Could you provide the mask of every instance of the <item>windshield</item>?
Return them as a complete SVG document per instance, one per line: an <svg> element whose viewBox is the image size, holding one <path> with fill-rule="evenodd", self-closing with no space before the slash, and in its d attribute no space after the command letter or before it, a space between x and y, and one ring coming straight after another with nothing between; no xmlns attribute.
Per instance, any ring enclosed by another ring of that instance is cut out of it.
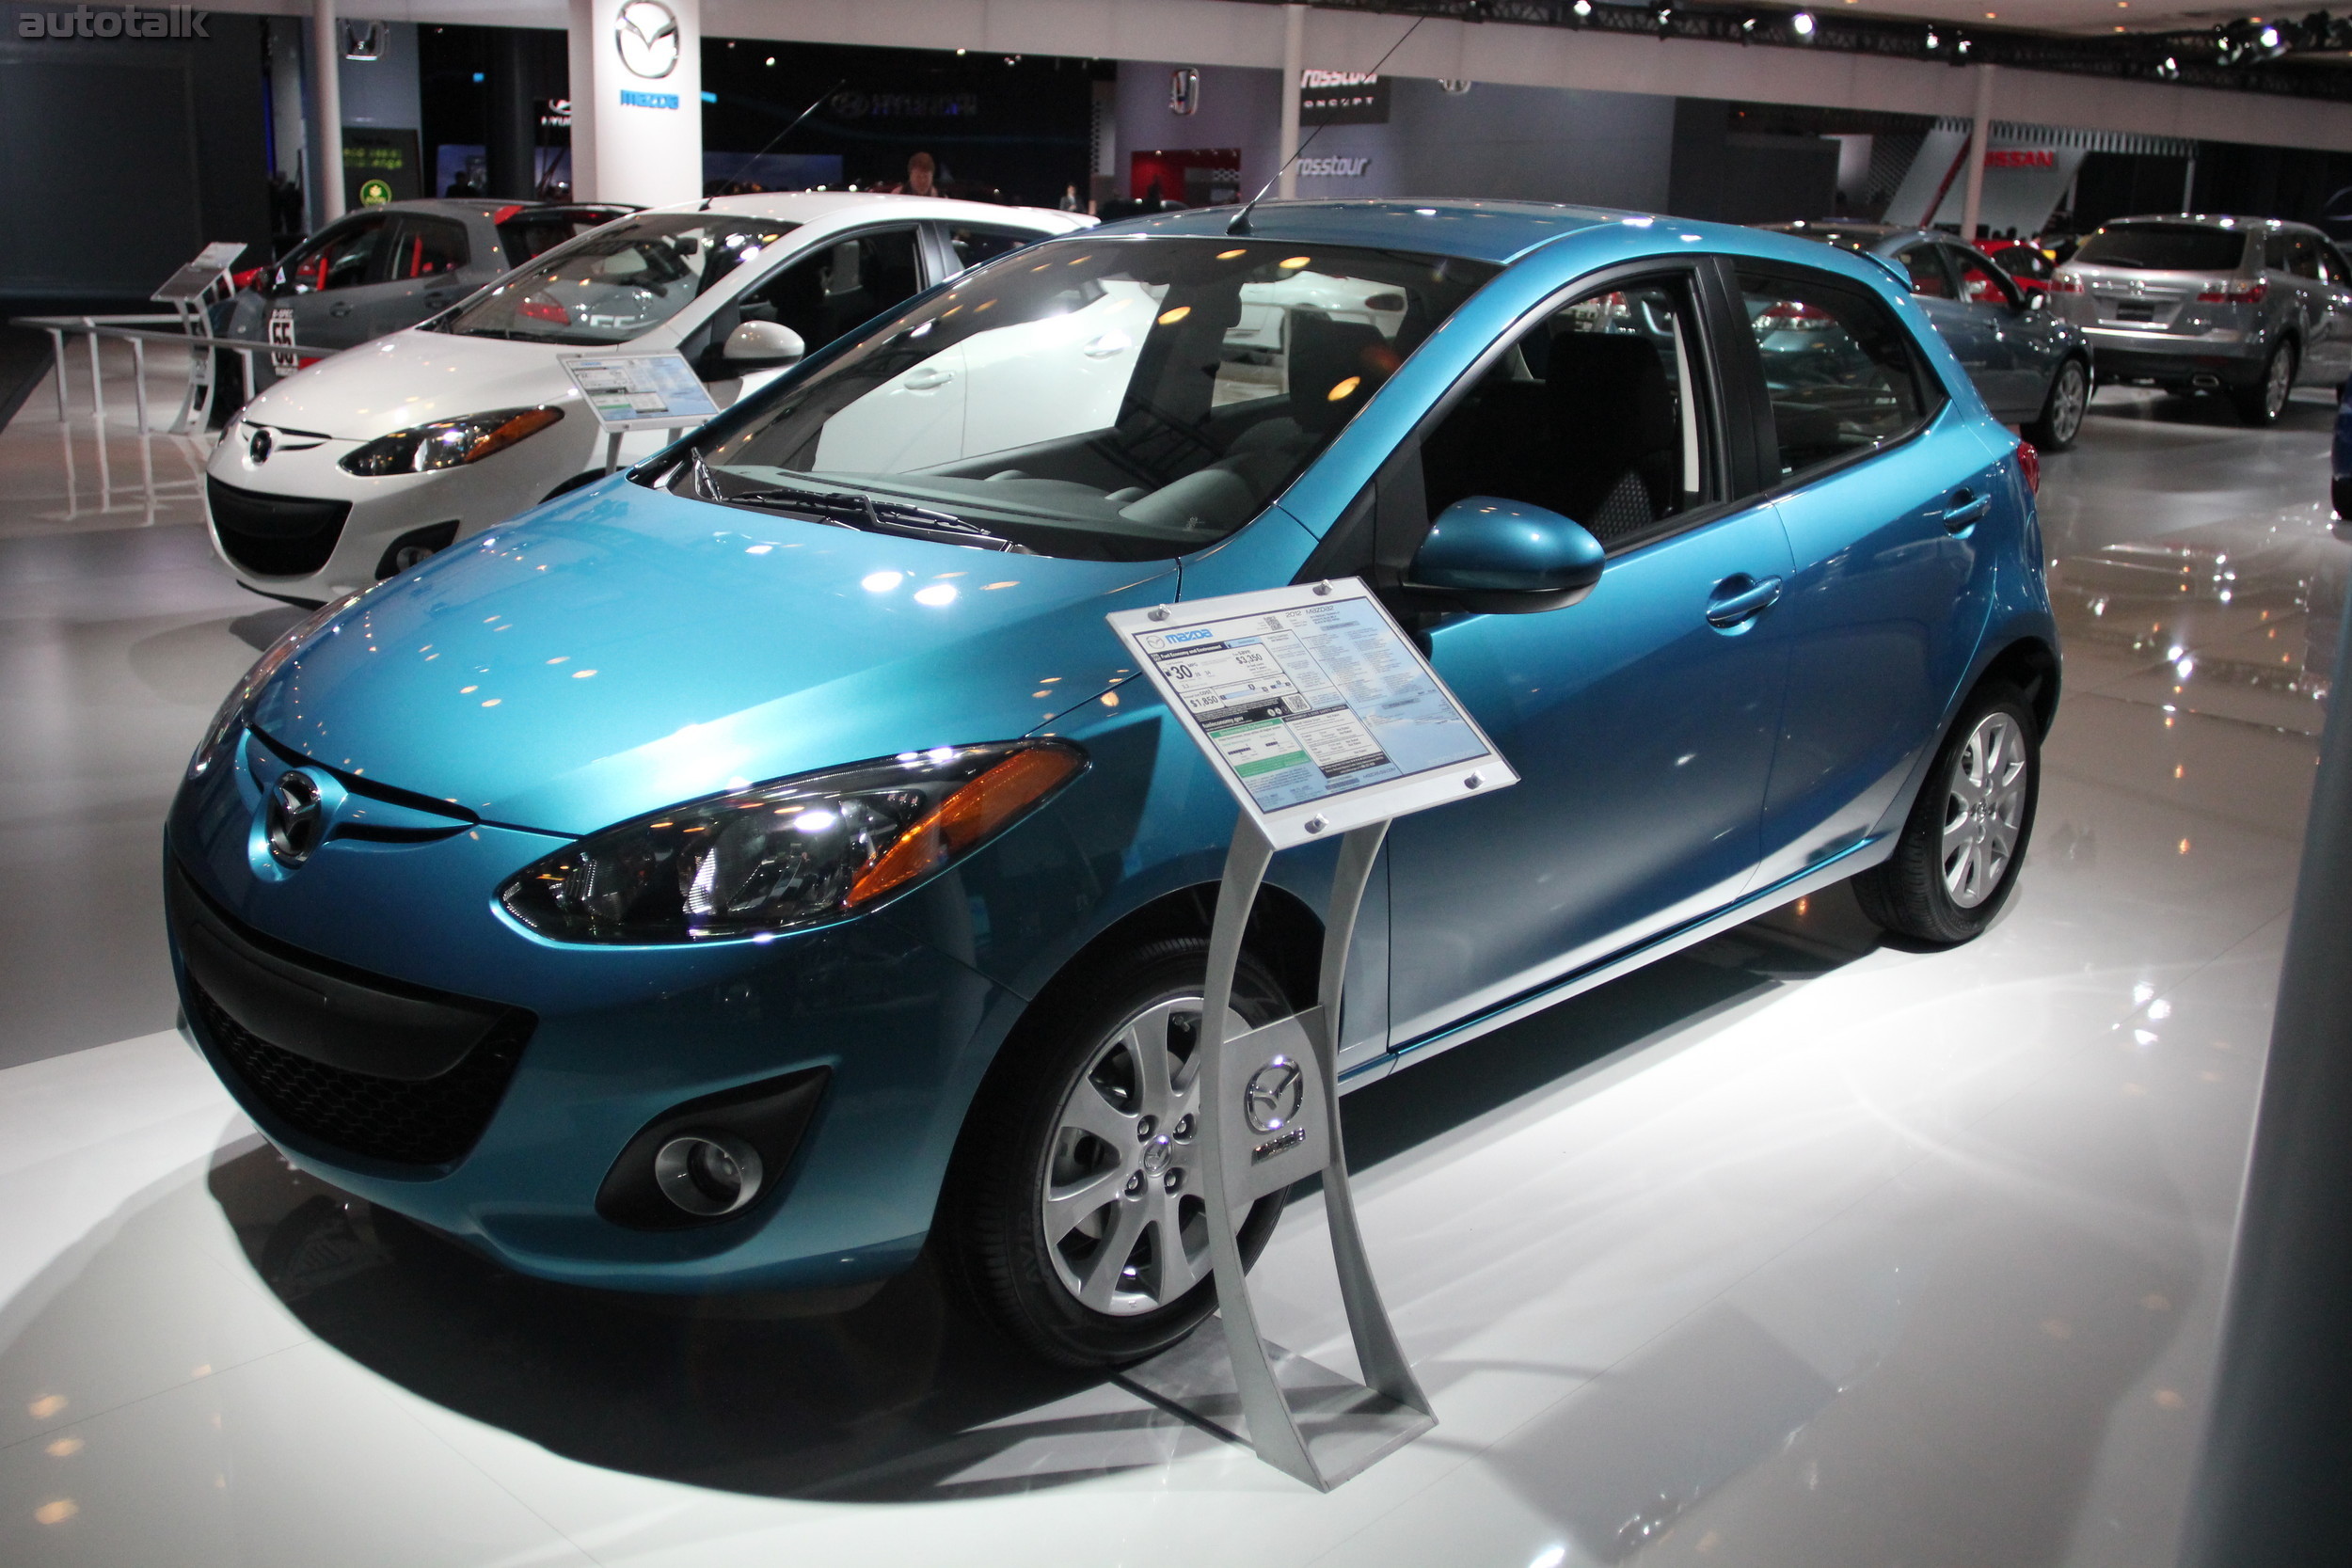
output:
<svg viewBox="0 0 2352 1568"><path fill-rule="evenodd" d="M450 319L442 329L459 335L529 340L557 344L599 345L630 341L668 320L797 225L783 221L695 213L649 214L608 225L552 251L509 276Z"/></svg>
<svg viewBox="0 0 2352 1568"><path fill-rule="evenodd" d="M2134 224L2102 229L2085 241L2071 260L2076 262L2116 268L2166 271L2231 272L2239 268L2246 248L2244 232L2195 225Z"/></svg>
<svg viewBox="0 0 2352 1568"><path fill-rule="evenodd" d="M1018 251L962 277L809 376L779 387L757 420L727 436L702 439L666 481L678 493L891 531L1073 557L1118 560L1164 559L1196 550L1241 528L1304 468L1417 346L1497 269L1488 264L1410 254L1227 238L1105 237L1057 241Z"/></svg>

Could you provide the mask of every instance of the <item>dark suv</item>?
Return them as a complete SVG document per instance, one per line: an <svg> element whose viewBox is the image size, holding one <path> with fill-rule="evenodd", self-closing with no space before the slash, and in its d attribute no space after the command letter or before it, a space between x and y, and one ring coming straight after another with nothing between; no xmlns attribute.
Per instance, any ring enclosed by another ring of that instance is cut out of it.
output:
<svg viewBox="0 0 2352 1568"><path fill-rule="evenodd" d="M2271 219L2197 214L2122 218L2096 230L2055 274L2051 287L2057 312L2079 325L2095 348L2101 380L2153 384L2175 392L2224 391L2249 424L2277 420L2295 384L2336 385L2352 370L2352 266L2329 238L2310 226Z"/></svg>

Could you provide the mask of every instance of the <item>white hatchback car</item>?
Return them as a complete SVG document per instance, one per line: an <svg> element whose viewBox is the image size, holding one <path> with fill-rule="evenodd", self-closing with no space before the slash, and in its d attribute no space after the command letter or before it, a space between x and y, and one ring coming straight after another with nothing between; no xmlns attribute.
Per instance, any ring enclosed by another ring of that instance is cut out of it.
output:
<svg viewBox="0 0 2352 1568"><path fill-rule="evenodd" d="M723 408L798 358L930 286L1007 250L1092 223L1071 214L932 198L844 193L800 193L722 198L637 214L603 226L511 272L436 319L334 356L273 386L238 413L209 459L205 499L215 548L245 586L293 602L320 602L365 586L606 471L606 440L562 363L563 355L617 349L684 354ZM667 433L649 429L626 438L619 461L632 463L666 444Z"/></svg>

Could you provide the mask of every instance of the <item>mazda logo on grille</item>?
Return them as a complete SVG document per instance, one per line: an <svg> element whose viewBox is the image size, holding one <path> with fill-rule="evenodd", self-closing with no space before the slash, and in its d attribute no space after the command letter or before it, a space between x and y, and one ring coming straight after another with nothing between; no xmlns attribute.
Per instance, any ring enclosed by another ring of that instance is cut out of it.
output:
<svg viewBox="0 0 2352 1568"><path fill-rule="evenodd" d="M274 439L271 432L264 427L253 431L248 440L247 449L249 462L257 466L265 463L273 449Z"/></svg>
<svg viewBox="0 0 2352 1568"><path fill-rule="evenodd" d="M303 771L290 770L282 774L269 791L265 806L264 827L271 856L288 869L298 868L320 844L325 825L321 793L315 781Z"/></svg>

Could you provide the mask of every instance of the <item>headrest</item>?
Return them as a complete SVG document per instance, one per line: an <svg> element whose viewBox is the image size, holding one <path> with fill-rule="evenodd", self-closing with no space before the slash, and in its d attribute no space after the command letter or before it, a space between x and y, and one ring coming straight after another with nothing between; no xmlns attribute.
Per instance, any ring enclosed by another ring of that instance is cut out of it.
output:
<svg viewBox="0 0 2352 1568"><path fill-rule="evenodd" d="M1337 321L1319 309L1296 308L1290 310L1287 325L1287 376L1294 417L1301 427L1319 433L1337 428L1368 400L1397 366L1398 358L1378 328L1367 323Z"/></svg>

